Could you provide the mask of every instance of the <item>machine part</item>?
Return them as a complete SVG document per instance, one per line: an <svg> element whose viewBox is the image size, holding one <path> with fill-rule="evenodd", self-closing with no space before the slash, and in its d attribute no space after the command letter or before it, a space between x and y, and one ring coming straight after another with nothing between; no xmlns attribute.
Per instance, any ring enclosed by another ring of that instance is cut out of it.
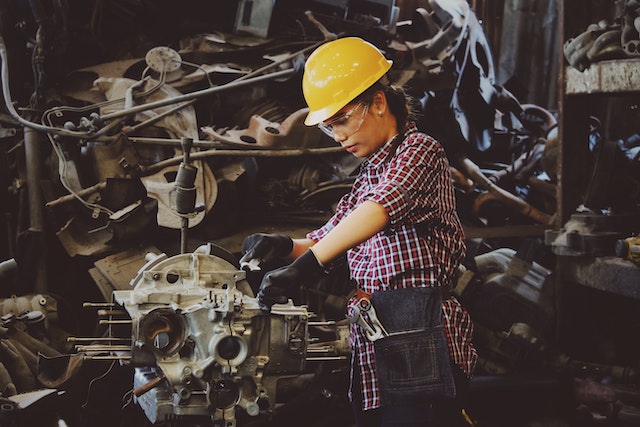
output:
<svg viewBox="0 0 640 427"><path fill-rule="evenodd" d="M588 60L593 63L608 59L625 58L626 56L620 46L621 30L617 28L605 32L598 36L586 53Z"/></svg>
<svg viewBox="0 0 640 427"><path fill-rule="evenodd" d="M0 284L4 284L3 285L16 276L18 269L18 265L15 259L11 258L0 262Z"/></svg>
<svg viewBox="0 0 640 427"><path fill-rule="evenodd" d="M484 203L483 199L488 197L496 200L515 211L531 218L538 222L546 225L551 224L552 216L541 211L518 197L499 187L486 177L478 166L468 158L463 158L455 162L454 166L461 171L468 177L477 184L479 188L485 191L484 195L479 196L474 204L476 211Z"/></svg>
<svg viewBox="0 0 640 427"><path fill-rule="evenodd" d="M104 144L92 142L88 142L83 153L91 167L91 170L87 172L92 174L98 182L103 182L110 178L127 178L138 168L140 161L134 147L126 138L122 137L110 144ZM75 191L79 196L88 189Z"/></svg>
<svg viewBox="0 0 640 427"><path fill-rule="evenodd" d="M202 127L202 131L214 140L237 147L282 149L293 148L313 148L323 145L328 141L323 135L321 131L315 127L304 126L304 119L308 112L308 108L303 108L291 114L281 123L271 122L258 115L253 115L250 119L248 128L243 130L229 130L223 133L219 133L210 127Z"/></svg>
<svg viewBox="0 0 640 427"><path fill-rule="evenodd" d="M483 278L482 289L474 301L470 302L473 306L478 321L496 330L505 330L514 322L525 323L542 332L548 332L553 323L554 315L553 310L552 285L552 272L543 266L510 248L502 248L476 256L474 260L477 268L477 274Z"/></svg>
<svg viewBox="0 0 640 427"><path fill-rule="evenodd" d="M574 281L576 283L613 294L629 297L636 300L640 299L640 292L637 285L640 281L640 268L632 262L615 257L599 256L594 259L586 258L580 258L572 260L567 266L565 275L566 280Z"/></svg>
<svg viewBox="0 0 640 427"><path fill-rule="evenodd" d="M609 26L606 22L602 21L598 23L589 25L586 31L573 38L568 39L563 46L563 53L569 64L580 71L584 71L590 64L587 53L591 48L598 37L608 30Z"/></svg>
<svg viewBox="0 0 640 427"><path fill-rule="evenodd" d="M145 62L150 69L159 73L170 73L179 70L181 65L182 59L179 53L173 49L163 46L150 49L145 56Z"/></svg>
<svg viewBox="0 0 640 427"><path fill-rule="evenodd" d="M478 371L492 375L501 375L519 372L536 372L547 362L546 344L537 330L526 323L518 322L508 326L508 330L495 330L485 327L482 323L474 322L474 341L479 350Z"/></svg>
<svg viewBox="0 0 640 427"><path fill-rule="evenodd" d="M593 256L611 256L615 254L615 247L618 240L626 237L637 229L639 219L637 214L608 214L587 211L573 214L568 222L560 230L545 230L545 243L551 246L553 252L558 255L575 257L588 255Z"/></svg>
<svg viewBox="0 0 640 427"><path fill-rule="evenodd" d="M635 236L619 240L616 242L615 251L616 255L624 259L628 259L636 264L640 265L640 236Z"/></svg>
<svg viewBox="0 0 640 427"><path fill-rule="evenodd" d="M210 417L213 421L224 420L224 426L236 426L235 410L242 410L253 417L276 407L277 378L301 374L305 370L308 341L308 313L305 307L295 306L291 303L274 305L270 313L262 312L245 278L245 272L219 257L199 252L172 256L148 254L147 262L131 281L132 291L117 290L112 293L114 302L123 307L131 318L131 333L130 362L134 369L135 399L151 422L160 423L175 417ZM114 352L121 354L120 347L112 346Z"/></svg>
<svg viewBox="0 0 640 427"><path fill-rule="evenodd" d="M415 17L405 36L407 47L413 52L415 73L408 86L423 88L426 96L423 105L429 116L439 113L444 115L443 119L428 124L427 132L440 139L471 144L474 149L485 151L491 147L495 126L497 122L496 109L520 104L506 101L508 97L513 101L513 97L506 96L507 92L496 85L494 62L489 43L481 25L474 12L464 0L449 1L439 0L429 0L429 9L418 9ZM512 111L502 111L506 114Z"/></svg>
<svg viewBox="0 0 640 427"><path fill-rule="evenodd" d="M177 194L175 182L170 180L172 175L178 173L180 165L174 165L165 168L155 174L142 177L141 179L147 190L149 196L158 200L158 210L157 219L158 225L169 228L179 229L182 228L182 218L176 214L175 210L177 199ZM194 185L196 189L195 194L195 201L194 205L205 206L204 210L196 213L193 217L188 218L190 227L197 225L203 220L205 215L213 206L217 197L217 183L209 166L205 163L201 161L195 161L192 167L197 167L197 171Z"/></svg>
<svg viewBox="0 0 640 427"><path fill-rule="evenodd" d="M624 53L630 57L636 57L640 56L640 2L637 0L626 0L625 2L622 20L623 23L620 41Z"/></svg>
<svg viewBox="0 0 640 427"><path fill-rule="evenodd" d="M32 295L15 296L4 299L0 299L0 316L4 318L5 316L10 315L17 316L23 313L32 312L41 312L45 317L45 322L47 326L50 322L58 321L58 305L56 300L52 296L45 294L30 294Z"/></svg>
<svg viewBox="0 0 640 427"><path fill-rule="evenodd" d="M413 53L415 60L430 74L438 74L444 71L447 63L460 46L468 28L469 7L466 1L456 1L428 0L429 9L417 8L412 22L420 34L420 41L406 43Z"/></svg>

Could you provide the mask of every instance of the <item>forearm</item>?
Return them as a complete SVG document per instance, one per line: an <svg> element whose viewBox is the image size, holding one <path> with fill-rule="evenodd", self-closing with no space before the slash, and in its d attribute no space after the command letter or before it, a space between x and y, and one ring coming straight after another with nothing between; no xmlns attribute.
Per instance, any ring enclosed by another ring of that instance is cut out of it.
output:
<svg viewBox="0 0 640 427"><path fill-rule="evenodd" d="M389 218L387 213L383 206L375 202L367 201L360 205L331 230L325 237L315 244L306 247L305 250L313 246L313 252L320 263L326 264L351 248L366 240L380 231L389 223ZM294 252L297 246L294 242Z"/></svg>

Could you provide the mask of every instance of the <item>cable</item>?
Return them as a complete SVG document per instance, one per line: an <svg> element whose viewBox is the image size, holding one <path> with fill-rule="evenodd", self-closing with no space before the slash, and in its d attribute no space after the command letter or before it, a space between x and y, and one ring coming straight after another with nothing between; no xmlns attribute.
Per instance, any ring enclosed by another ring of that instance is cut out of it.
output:
<svg viewBox="0 0 640 427"><path fill-rule="evenodd" d="M89 383L87 391L87 396L85 402L80 406L84 409L86 409L87 405L88 405L92 386L95 382L100 380L104 378L110 373L113 368L115 364L115 361L112 361L108 369L101 375L92 379Z"/></svg>

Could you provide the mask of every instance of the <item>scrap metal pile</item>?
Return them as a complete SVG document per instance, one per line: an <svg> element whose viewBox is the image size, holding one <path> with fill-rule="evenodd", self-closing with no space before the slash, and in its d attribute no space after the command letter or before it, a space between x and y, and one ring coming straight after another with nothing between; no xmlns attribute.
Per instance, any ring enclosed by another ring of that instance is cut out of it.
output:
<svg viewBox="0 0 640 427"><path fill-rule="evenodd" d="M554 333L553 264L540 238L554 222L557 178L557 127L553 113L537 105L523 104L495 80L494 59L480 22L465 0L429 0L406 21L398 21L399 10L393 0L329 1L148 2L143 0L3 2L0 50L5 114L1 115L3 210L5 224L0 283L5 299L54 300L65 313L50 319L45 308L3 303L0 359L7 373L0 376L1 416L19 426L44 414L19 403L22 397L42 389L68 392L40 395L36 399L77 399L84 411L96 406L94 393L77 398L73 386L96 387L76 378L90 366L106 366L94 384L119 367L131 369L126 397L142 409L146 423L198 424L204 420L227 426L266 420L286 411L287 404L313 392L325 400L344 398L348 358L344 305L353 288L343 268L270 313L261 311L254 297L259 277L238 267L239 240L250 229L288 227L312 228L326 221L341 195L348 191L359 162L316 128L302 125L305 109L300 83L305 57L323 41L354 34L376 44L393 63L390 79L416 97L423 109L418 126L438 139L447 150L458 193L459 212L467 232L469 250L455 292L474 315L480 359L478 375L526 374L564 369L574 363L550 350ZM13 351L17 337L31 332L29 320L42 317L48 320L39 337L48 350ZM62 405L48 417L65 417L70 425L83 425L82 411L67 413ZM118 408L109 415L124 419L129 413ZM217 242L204 251L195 249L205 242Z"/></svg>

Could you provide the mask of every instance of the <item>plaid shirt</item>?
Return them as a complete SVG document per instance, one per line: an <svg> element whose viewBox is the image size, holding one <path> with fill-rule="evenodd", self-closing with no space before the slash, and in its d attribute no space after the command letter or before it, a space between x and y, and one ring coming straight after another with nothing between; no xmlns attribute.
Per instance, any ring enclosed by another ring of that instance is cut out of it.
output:
<svg viewBox="0 0 640 427"><path fill-rule="evenodd" d="M323 227L308 234L308 238L318 242L346 216L364 201L370 200L384 206L391 220L385 229L346 253L351 276L361 290L370 294L379 291L417 286L450 286L455 278L456 270L466 251L463 232L455 208L455 196L447 159L443 149L432 137L417 131L415 125L410 125L397 149L393 152L393 140L387 143L363 162L351 191L340 200L334 215ZM477 353L471 342L473 327L468 314L453 296L443 301L443 321L452 360L470 377L477 361ZM363 410L372 409L380 406L373 347L373 343L368 340L359 325L351 324L350 342L354 355L352 362L360 366L363 395ZM353 314L354 297L349 303L348 314Z"/></svg>

